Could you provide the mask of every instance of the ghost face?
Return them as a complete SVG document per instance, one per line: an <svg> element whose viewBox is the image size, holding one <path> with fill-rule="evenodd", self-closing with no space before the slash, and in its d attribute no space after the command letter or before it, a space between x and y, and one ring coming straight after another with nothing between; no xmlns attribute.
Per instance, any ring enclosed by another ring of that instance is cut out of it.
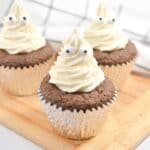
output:
<svg viewBox="0 0 150 150"><path fill-rule="evenodd" d="M4 18L4 24L11 25L9 26L18 25L26 25L31 22L30 16L29 18L27 15L20 15L20 16L13 14L15 15L11 14L9 15L8 16Z"/></svg>
<svg viewBox="0 0 150 150"><path fill-rule="evenodd" d="M104 0L103 0L101 4L98 6L97 13L97 20L96 20L99 24L106 25L113 25L116 21L115 17L113 17L112 12L111 14L107 7L106 1Z"/></svg>
<svg viewBox="0 0 150 150"><path fill-rule="evenodd" d="M84 39L80 33L79 29L74 29L70 35L63 41L63 46L61 50L61 54L62 54L67 57L73 58L75 57L86 58L87 56L91 56L93 55L93 51L91 45Z"/></svg>
<svg viewBox="0 0 150 150"><path fill-rule="evenodd" d="M97 21L99 24L103 24L107 25L108 24L112 24L113 25L116 21L117 20L113 17L108 17L110 18L103 16L99 16L97 19Z"/></svg>
<svg viewBox="0 0 150 150"><path fill-rule="evenodd" d="M116 18L111 16L109 16L99 15L96 20L97 23L101 25L114 25L116 21Z"/></svg>
<svg viewBox="0 0 150 150"><path fill-rule="evenodd" d="M79 56L84 57L93 55L93 52L91 47L88 43L84 42L82 43L81 44L77 46L78 45L73 45L69 44L65 45L62 49L63 55L70 56L78 55Z"/></svg>
<svg viewBox="0 0 150 150"><path fill-rule="evenodd" d="M3 23L5 27L5 25L8 27L13 27L14 25L14 27L18 26L16 27L23 25L23 26L26 25L31 22L31 18L24 8L22 3L20 2L22 1L16 0L15 0L9 11L9 12L8 16L4 17Z"/></svg>

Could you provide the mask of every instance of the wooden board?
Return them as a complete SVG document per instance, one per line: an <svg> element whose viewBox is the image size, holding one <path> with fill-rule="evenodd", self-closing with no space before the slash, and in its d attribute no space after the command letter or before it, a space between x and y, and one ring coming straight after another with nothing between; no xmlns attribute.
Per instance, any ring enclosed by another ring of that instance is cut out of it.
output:
<svg viewBox="0 0 150 150"><path fill-rule="evenodd" d="M45 149L52 150L98 150L102 149L109 150L130 150L135 148L146 136L150 135L150 79L146 78L136 75L131 75L128 81L124 87L118 95L119 96L118 100L114 104L108 115L108 116L104 123L101 133L97 136L91 139L84 141L75 141L69 140L59 136L53 131L45 113L44 112L40 103L37 96L23 97L15 97L8 94L1 90L0 91L0 123L11 129L35 143L39 145Z"/></svg>

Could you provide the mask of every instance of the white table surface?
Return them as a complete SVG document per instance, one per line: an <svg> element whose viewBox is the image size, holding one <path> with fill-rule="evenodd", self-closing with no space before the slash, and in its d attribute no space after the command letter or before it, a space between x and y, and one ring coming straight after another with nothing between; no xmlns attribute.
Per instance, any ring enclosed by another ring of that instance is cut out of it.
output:
<svg viewBox="0 0 150 150"><path fill-rule="evenodd" d="M8 129L3 126L0 125L0 150L44 150L38 146L34 144L30 141L19 135Z"/></svg>
<svg viewBox="0 0 150 150"><path fill-rule="evenodd" d="M19 135L8 129L1 125L0 126L0 150L43 150L43 148L41 148L38 146L34 144L30 141ZM149 137L143 141L136 149L137 150L150 150L150 137Z"/></svg>

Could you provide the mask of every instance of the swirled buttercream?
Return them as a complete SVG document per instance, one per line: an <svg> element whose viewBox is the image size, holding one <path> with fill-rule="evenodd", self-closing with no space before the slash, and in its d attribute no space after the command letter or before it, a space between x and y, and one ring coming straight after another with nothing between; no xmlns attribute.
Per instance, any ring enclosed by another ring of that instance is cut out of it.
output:
<svg viewBox="0 0 150 150"><path fill-rule="evenodd" d="M106 1L107 0L102 0L102 1L97 10L97 19L93 21L89 27L86 30L84 34L84 38L91 44L93 48L99 50L104 51L108 51L117 50L123 48L125 48L127 43L128 43L128 40L123 34L119 28L115 23L116 20L112 16L108 10L107 8Z"/></svg>
<svg viewBox="0 0 150 150"><path fill-rule="evenodd" d="M87 92L91 91L101 84L103 82L104 78L104 74L98 65L93 55L93 51L91 46L84 40L77 29L72 32L72 34L63 42L63 46L55 63L49 72L50 76L51 77L49 82L56 85L57 87L63 91L71 93L74 92Z"/></svg>
<svg viewBox="0 0 150 150"><path fill-rule="evenodd" d="M0 49L2 49L6 51L10 54L15 54L20 53L31 52L37 50L42 47L46 44L44 37L40 34L36 28L32 23L31 17L30 16L23 7L23 6L20 0L15 0L15 1L13 4L7 17L4 17L2 30L0 34Z"/></svg>

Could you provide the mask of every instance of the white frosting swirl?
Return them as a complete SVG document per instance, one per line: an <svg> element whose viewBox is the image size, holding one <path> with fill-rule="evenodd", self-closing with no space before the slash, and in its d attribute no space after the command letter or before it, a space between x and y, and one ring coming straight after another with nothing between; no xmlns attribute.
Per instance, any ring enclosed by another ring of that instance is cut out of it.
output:
<svg viewBox="0 0 150 150"><path fill-rule="evenodd" d="M28 14L23 7L21 2L19 1L21 0L15 0L15 1L11 8L8 16L4 18L3 24L3 28L0 34L0 49L4 49L6 51L10 54L14 54L26 52L30 52L35 51L42 47L46 44L46 42L44 38L38 31L34 25L33 26L31 18Z"/></svg>
<svg viewBox="0 0 150 150"><path fill-rule="evenodd" d="M49 72L51 78L49 82L54 84L63 91L71 93L74 92L87 92L91 91L101 84L105 78L104 79L104 74L98 65L93 55L93 51L90 45L83 39L81 37L78 30L74 30L72 34L65 40L63 44L64 44L57 58L57 60Z"/></svg>
<svg viewBox="0 0 150 150"><path fill-rule="evenodd" d="M107 9L106 2L106 0L102 0L102 2L99 6L97 12L97 20L94 20L91 24L87 29L84 34L84 38L91 44L93 48L103 51L110 51L117 50L123 48L125 48L127 43L128 43L128 39L124 36L120 30L117 29L119 29L114 22L115 22L115 20L110 14Z"/></svg>

